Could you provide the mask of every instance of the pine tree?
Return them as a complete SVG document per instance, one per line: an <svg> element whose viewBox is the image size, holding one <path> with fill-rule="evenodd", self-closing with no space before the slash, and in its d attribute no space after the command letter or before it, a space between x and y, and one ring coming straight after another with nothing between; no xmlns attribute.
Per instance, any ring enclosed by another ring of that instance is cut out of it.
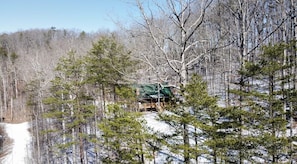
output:
<svg viewBox="0 0 297 164"><path fill-rule="evenodd" d="M103 158L103 162L108 163L145 163L145 158L149 153L144 146L145 142L148 138L148 134L143 126L144 122L140 118L141 114L137 112L128 112L123 109L118 104L108 105L108 112L106 113L106 117L99 125L99 127L102 132L101 138L103 147L102 146L102 151L107 155Z"/></svg>
<svg viewBox="0 0 297 164"><path fill-rule="evenodd" d="M163 134L165 145L173 152L182 156L183 156L185 163L190 163L191 159L195 159L199 164L198 157L205 155L211 156L209 157L213 159L213 162L217 162L221 153L223 149L223 132L220 132L221 125L218 121L221 116L220 112L220 108L217 106L217 102L216 98L209 96L207 89L207 85L199 75L194 75L191 79L189 83L185 87L183 93L184 93L185 101L176 107L174 108L168 109L169 113L167 112L161 113L159 116L160 120L165 122L175 130L171 133L167 134ZM202 140L206 140L203 143Z"/></svg>
<svg viewBox="0 0 297 164"><path fill-rule="evenodd" d="M160 113L158 117L162 121L169 125L173 131L165 134L161 134L161 135L163 139L163 143L168 147L170 151L183 157L184 163L190 163L190 159L194 156L191 152L198 151L200 150L195 150L195 148L191 147L190 142L191 134L189 130L190 128L189 126L193 125L196 120L196 119L189 111L189 109L184 106L180 105L179 106L171 109L168 109L169 113L168 112Z"/></svg>
<svg viewBox="0 0 297 164"><path fill-rule="evenodd" d="M286 127L287 121L285 115L286 114L285 109L287 99L286 94L291 89L286 87L287 80L290 76L284 76L283 72L291 66L283 63L284 59L284 49L287 45L280 43L282 44L264 46L261 55L260 53L256 62L246 62L243 68L238 72L241 76L240 89L231 91L231 93L240 97L239 105L233 106L233 110L229 110L229 118L234 121L232 125L235 130L233 135L233 138L228 146L229 151L231 150L235 152L231 157L236 161L243 162L243 160L254 162L260 162L254 159L261 159L266 162L278 163L288 149L288 138L286 135Z"/></svg>
<svg viewBox="0 0 297 164"><path fill-rule="evenodd" d="M224 116L227 120L224 126L229 128L228 135L225 136L225 140L226 158L224 159L226 162L237 163L242 163L245 161L252 161L254 154L255 148L258 144L254 135L253 137L254 131L254 126L256 122L262 114L258 107L251 98L253 94L248 90L250 90L249 77L250 72L246 72L244 67L239 71L240 79L238 83L237 82L238 88L230 89L230 95L233 95L233 105L229 107L224 108L223 113Z"/></svg>
<svg viewBox="0 0 297 164"><path fill-rule="evenodd" d="M137 99L136 90L129 85L122 85L120 84L116 86L115 90L116 98L116 102L122 106L126 111L137 111L138 107Z"/></svg>
<svg viewBox="0 0 297 164"><path fill-rule="evenodd" d="M103 106L105 106L105 98L108 93L113 94L113 99L116 100L115 91L117 85L125 83L128 79L128 75L135 70L136 61L132 60L131 57L130 52L127 51L123 45L118 42L114 36L109 37L102 37L95 43L90 51L86 57L87 64L88 79L89 83L95 84L101 89L104 102Z"/></svg>
<svg viewBox="0 0 297 164"><path fill-rule="evenodd" d="M48 133L54 133L61 137L55 141L55 145L58 149L58 156L62 153L63 162L65 163L66 161L71 159L75 163L77 162L82 163L86 163L85 150L85 141L88 136L86 131L85 126L93 117L94 110L94 106L89 102L93 99L86 94L86 73L84 64L83 60L76 58L74 53L70 52L67 57L61 59L60 62L56 68L57 74L55 78L52 82L51 92L51 96L43 101L49 106L48 111L43 115L47 118L51 118L53 123L52 128ZM72 151L72 157L67 156L67 151Z"/></svg>
<svg viewBox="0 0 297 164"><path fill-rule="evenodd" d="M255 103L261 111L262 115L258 121L260 133L259 137L259 148L263 147L267 154L266 156L264 155L261 157L267 162L278 163L282 157L282 155L286 153L288 146L288 139L286 135L286 129L287 121L285 115L286 110L284 108L286 105L286 91L287 93L289 88L283 87L282 86L287 83L287 79L291 76L283 76L283 72L291 66L283 63L284 59L284 50L286 45L282 43L279 44L264 46L257 62L253 64L249 67L248 66L246 71L255 70L252 77L256 80L261 87L251 87L254 93L253 94L254 101Z"/></svg>
<svg viewBox="0 0 297 164"><path fill-rule="evenodd" d="M223 117L224 112L217 104L217 98L209 95L207 88L207 84L201 77L197 75L193 75L189 83L185 86L186 98L186 105L191 109L191 113L196 119L193 124L195 129L194 134L195 145L196 149L200 146L201 153L196 155L196 158L203 153L211 157L214 163L216 163L223 159L224 153L224 146L225 142L224 138L227 134L223 131L227 129L226 128L221 120L224 116ZM201 149L201 147L206 147L206 149ZM202 143L201 140L205 140Z"/></svg>
<svg viewBox="0 0 297 164"><path fill-rule="evenodd" d="M108 106L108 110L105 114L106 116L99 125L102 134L99 140L103 146L102 151L107 154L103 157L103 162L110 163L145 163L145 159L149 160L153 157L150 152L151 151L147 141L152 140L153 135L148 133L148 129L145 125L145 121L141 118L142 114L134 111L129 108L134 108L136 97L135 90L126 85L122 85L116 87L117 101L113 104Z"/></svg>

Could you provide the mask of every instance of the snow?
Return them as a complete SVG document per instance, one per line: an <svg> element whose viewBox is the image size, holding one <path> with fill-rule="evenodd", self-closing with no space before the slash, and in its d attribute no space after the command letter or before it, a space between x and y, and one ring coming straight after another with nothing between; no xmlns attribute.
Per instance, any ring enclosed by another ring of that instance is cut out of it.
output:
<svg viewBox="0 0 297 164"><path fill-rule="evenodd" d="M29 124L28 122L23 122L25 123L15 124L4 124L5 126L6 132L9 138L12 139L12 145L11 152L7 155L3 161L4 161L4 164L27 164L29 160L30 154L30 148L31 136L29 130L28 132Z"/></svg>
<svg viewBox="0 0 297 164"><path fill-rule="evenodd" d="M151 114L150 112L143 115L143 119L146 121L146 125L151 128L154 132L160 132L164 134L172 134L174 130L173 128L164 122L158 120L158 113L152 112ZM147 162L148 164L157 163L166 163L179 164L183 163L183 159L180 155L174 154L171 152L170 152L168 148L164 147L161 147L163 148L159 151L157 153L155 157L155 162L153 161ZM199 163L203 164L204 163L210 163L208 159L202 156L198 158ZM168 115L174 114L169 112L164 111L165 114L170 114ZM195 161L192 161L192 163L195 163Z"/></svg>
<svg viewBox="0 0 297 164"><path fill-rule="evenodd" d="M143 118L145 119L146 123L146 125L156 132L159 132L168 133L172 130L173 130L169 125L163 122L159 121L156 119L158 115L158 113L153 112L151 113L146 113Z"/></svg>
<svg viewBox="0 0 297 164"><path fill-rule="evenodd" d="M30 145L32 138L29 131L28 132L29 126L28 122L18 124L12 124L4 123L5 127L8 137L12 140L11 151L3 160L4 164L29 164L31 157L31 149ZM163 122L158 120L158 113L148 112L143 115L143 118L146 122L148 127L152 128L152 130L156 132L156 131L169 134L174 130L167 124ZM171 153L165 146L160 151L156 153L155 159L155 163L164 163L168 162L168 156L172 161L172 163L182 163L182 157L176 154ZM210 161L205 157L201 156L199 159L199 163L207 163ZM297 130L295 127L293 130L293 135L297 135ZM148 164L154 163L154 161L147 161ZM291 134L290 133L288 128L287 135ZM293 142L294 145L297 145L297 142ZM258 159L259 161L262 159Z"/></svg>

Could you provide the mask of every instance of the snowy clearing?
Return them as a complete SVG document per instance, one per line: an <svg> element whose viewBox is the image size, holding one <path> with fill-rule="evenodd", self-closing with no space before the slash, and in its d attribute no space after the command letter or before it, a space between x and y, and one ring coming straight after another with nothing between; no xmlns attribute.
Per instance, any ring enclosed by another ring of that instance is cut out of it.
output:
<svg viewBox="0 0 297 164"><path fill-rule="evenodd" d="M7 155L3 161L4 161L4 164L29 164L30 158L31 151L30 148L31 136L29 130L28 132L29 124L28 122L23 122L25 123L15 124L4 124L5 126L6 132L9 138L12 139L13 142L11 146L11 152Z"/></svg>

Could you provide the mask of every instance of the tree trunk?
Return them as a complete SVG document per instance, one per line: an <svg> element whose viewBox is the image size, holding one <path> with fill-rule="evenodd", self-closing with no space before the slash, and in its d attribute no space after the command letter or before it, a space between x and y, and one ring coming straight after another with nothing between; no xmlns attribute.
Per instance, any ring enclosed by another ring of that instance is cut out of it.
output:
<svg viewBox="0 0 297 164"><path fill-rule="evenodd" d="M40 144L39 129L40 128L39 125L38 120L39 116L38 115L38 111L33 111L35 119L35 121L34 119L36 128L36 132L35 136L36 134L37 149L37 163L40 163L41 156L40 153L41 155ZM34 110L36 110L35 108Z"/></svg>
<svg viewBox="0 0 297 164"><path fill-rule="evenodd" d="M65 117L63 114L62 118L63 116L62 123L62 134L63 132L62 137L62 142L65 146L66 142L66 128L64 116ZM66 151L63 155L63 159L61 160L63 160L63 164L67 164L67 156ZM61 112L64 113L65 111L65 109L63 104L62 103ZM64 94L62 94L62 100L64 100Z"/></svg>
<svg viewBox="0 0 297 164"><path fill-rule="evenodd" d="M7 90L6 79L4 73L3 74L2 79L3 93L3 99L4 105L3 103L4 107L3 109L5 113L6 111L7 113Z"/></svg>
<svg viewBox="0 0 297 164"><path fill-rule="evenodd" d="M184 160L185 164L190 164L190 155L189 150L188 148L190 147L189 136L188 127L186 123L184 123L183 126L183 132L184 148L184 153L183 151L184 156Z"/></svg>
<svg viewBox="0 0 297 164"><path fill-rule="evenodd" d="M182 65L180 72L180 80L181 88L185 87L187 83L187 72L185 63L183 64Z"/></svg>
<svg viewBox="0 0 297 164"><path fill-rule="evenodd" d="M104 84L101 84L102 88L101 87L102 91L102 95L103 109L103 113L106 112L106 101L105 97L106 97L105 93L105 89Z"/></svg>
<svg viewBox="0 0 297 164"><path fill-rule="evenodd" d="M76 155L77 151L76 148L76 144L72 144L72 159L73 163L77 163L77 155L76 157L77 153ZM77 134L76 130L73 126L71 130L72 134L72 142L75 143L77 138L76 136ZM74 116L74 107L71 103L70 108L70 115L72 119ZM70 100L74 101L73 100L73 95L70 95Z"/></svg>
<svg viewBox="0 0 297 164"><path fill-rule="evenodd" d="M80 124L79 131L78 129L79 133L80 136L79 137L79 142L80 156L80 162L81 164L85 164L84 149L84 143L83 138L81 134L83 133L81 125Z"/></svg>

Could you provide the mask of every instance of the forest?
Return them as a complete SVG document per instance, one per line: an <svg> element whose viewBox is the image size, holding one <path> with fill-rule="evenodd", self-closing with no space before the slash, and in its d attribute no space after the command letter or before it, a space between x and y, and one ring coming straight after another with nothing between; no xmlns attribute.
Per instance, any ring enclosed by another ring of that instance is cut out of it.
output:
<svg viewBox="0 0 297 164"><path fill-rule="evenodd" d="M117 31L100 30L90 33L78 30L60 29L53 27L46 29L32 29L0 34L0 115L1 121L16 123L29 121L32 139L29 163L44 164L60 164L129 163L161 163L157 160L160 153L166 152L166 163L289 163L297 163L297 5L295 0L184 0L149 1L134 0L131 5L138 10L140 16L129 26L118 24ZM136 88L130 87L137 84L168 84L177 90L171 102L159 109L148 111L140 110ZM155 119L169 126L167 132L155 130L147 124L146 116L152 113L156 115ZM7 151L1 147L0 156Z"/></svg>

